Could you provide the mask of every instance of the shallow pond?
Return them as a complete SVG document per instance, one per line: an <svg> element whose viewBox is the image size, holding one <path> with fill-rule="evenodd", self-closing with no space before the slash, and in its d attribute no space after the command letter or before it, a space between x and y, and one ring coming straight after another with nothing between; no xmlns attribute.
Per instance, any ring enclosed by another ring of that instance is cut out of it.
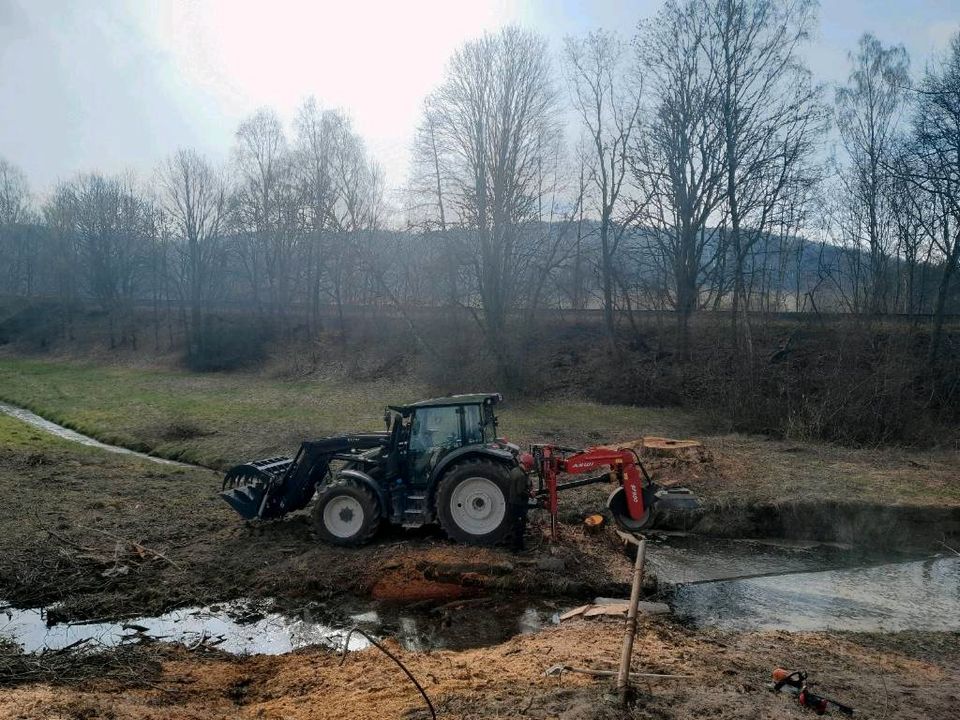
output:
<svg viewBox="0 0 960 720"><path fill-rule="evenodd" d="M126 643L153 640L182 643L189 646L202 644L235 654L281 654L312 645L320 645L340 650L349 628L357 626L375 637L393 637L407 650L460 649L497 644L517 634L535 632L547 625L559 622L557 608L549 603L531 604L468 601L459 607L455 604L433 609L411 609L358 601L353 605L342 605L333 613L323 606L307 607L295 613L272 612L267 605L239 600L214 606L177 609L156 617L137 617L114 621L48 624L44 609L17 609L0 604L0 635L16 642L27 652L54 650L81 645L86 649L115 647ZM350 640L349 650L363 649L370 644L362 635L354 634Z"/></svg>
<svg viewBox="0 0 960 720"><path fill-rule="evenodd" d="M797 631L816 630L881 631L923 630L960 631L960 558L953 556L887 564L870 567L740 579L678 586L674 591L671 603L676 614L700 625L735 630L780 629Z"/></svg>
<svg viewBox="0 0 960 720"><path fill-rule="evenodd" d="M817 543L691 538L671 538L650 543L648 554L650 567L658 574L665 600L671 604L676 615L697 625L736 630L754 629L883 631L916 630L960 631L960 556L890 556Z"/></svg>

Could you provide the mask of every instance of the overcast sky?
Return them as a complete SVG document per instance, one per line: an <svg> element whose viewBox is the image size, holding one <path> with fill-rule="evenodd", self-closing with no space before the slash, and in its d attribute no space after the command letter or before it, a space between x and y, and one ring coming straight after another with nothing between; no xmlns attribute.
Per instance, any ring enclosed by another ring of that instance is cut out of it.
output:
<svg viewBox="0 0 960 720"><path fill-rule="evenodd" d="M543 32L556 53L564 36L602 27L631 35L638 20L654 13L660 1L572 0L483 1L347 0L339 2L134 0L0 0L0 154L25 170L34 189L42 192L79 171L148 172L178 146L194 146L219 161L227 158L239 120L262 105L272 106L289 122L302 99L313 94L323 106L346 108L384 169L389 187L398 187L405 179L409 148L423 98L440 80L447 57L462 42L503 24L516 23ZM934 52L943 51L951 34L960 29L960 0L827 0L820 9L820 32L809 52L809 64L822 81L841 81L847 74L846 54L865 30L875 33L886 43L903 42L917 71Z"/></svg>

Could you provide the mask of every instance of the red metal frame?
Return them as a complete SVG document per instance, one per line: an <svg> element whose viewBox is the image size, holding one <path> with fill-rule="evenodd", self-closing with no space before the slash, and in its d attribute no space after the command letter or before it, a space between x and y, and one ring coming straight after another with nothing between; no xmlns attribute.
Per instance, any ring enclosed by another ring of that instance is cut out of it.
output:
<svg viewBox="0 0 960 720"><path fill-rule="evenodd" d="M633 450L602 447L593 447L577 451L566 451L554 445L540 445L535 447L539 461L539 474L545 485L547 492L546 504L551 517L551 532L555 537L558 506L558 492L563 486L558 483L558 474L581 474L606 468L616 481L624 488L628 512L632 519L639 520L643 517L646 510L642 493L644 478L637 456Z"/></svg>

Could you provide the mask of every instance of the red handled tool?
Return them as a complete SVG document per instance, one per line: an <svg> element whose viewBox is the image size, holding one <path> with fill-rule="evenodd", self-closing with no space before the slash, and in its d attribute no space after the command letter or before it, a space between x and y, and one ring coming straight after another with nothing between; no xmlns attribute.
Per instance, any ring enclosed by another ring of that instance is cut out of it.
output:
<svg viewBox="0 0 960 720"><path fill-rule="evenodd" d="M819 696L811 692L807 686L807 674L802 671L791 671L781 668L774 668L772 675L773 682L770 689L780 692L787 692L793 694L801 706L814 710L818 715L822 715L831 710L835 710L845 715L853 716L854 712L853 708L830 698Z"/></svg>

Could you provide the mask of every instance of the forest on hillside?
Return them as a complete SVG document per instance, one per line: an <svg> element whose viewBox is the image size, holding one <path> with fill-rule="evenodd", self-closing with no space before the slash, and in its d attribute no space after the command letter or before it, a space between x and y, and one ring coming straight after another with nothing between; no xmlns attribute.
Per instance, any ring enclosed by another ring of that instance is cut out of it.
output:
<svg viewBox="0 0 960 720"><path fill-rule="evenodd" d="M851 368L866 368L879 389L893 386L922 415L951 419L957 404L957 348L952 316L960 311L960 34L921 68L913 67L905 49L865 33L849 53L848 80L829 87L811 73L803 57L817 22L815 2L668 0L653 17L640 18L632 38L605 29L566 39L558 53L538 33L512 26L467 42L452 53L440 84L425 98L407 184L394 194L345 109L331 109L308 97L288 127L270 107L257 110L238 126L229 159L223 163L181 147L149 174L82 173L50 188L33 188L22 171L0 158L0 295L14 301L0 327L0 340L12 342L40 326L43 347L87 333L86 312L101 318L109 348L146 344L180 351L194 368L227 367L228 348L267 336L271 342L348 336L357 307L389 310L412 348L436 362L456 351L449 338L465 336L479 348L479 365L493 380L527 388L547 355L530 347L543 311L594 314L590 338L646 388L677 385L667 400L690 399L689 373L719 363L748 408L753 379L777 352L790 353L815 334L817 352L838 354L832 381L842 386ZM811 324L836 313L849 318L857 330L840 333L844 351ZM782 312L806 319L803 335L775 324ZM878 429L870 438L902 434L901 421L893 431ZM809 379L797 382L797 392L809 402ZM899 401L881 414L904 415ZM782 430L792 409L772 423ZM458 332L435 330L456 320Z"/></svg>

